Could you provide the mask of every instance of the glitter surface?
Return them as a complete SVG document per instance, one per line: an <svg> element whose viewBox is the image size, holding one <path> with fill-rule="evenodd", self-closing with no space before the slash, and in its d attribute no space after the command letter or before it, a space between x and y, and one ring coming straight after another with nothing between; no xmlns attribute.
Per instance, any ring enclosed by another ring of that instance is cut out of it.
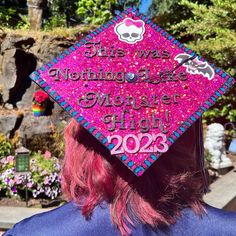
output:
<svg viewBox="0 0 236 236"><path fill-rule="evenodd" d="M80 42L76 44L32 74L31 78L48 93L57 102L102 143L109 149L114 151L114 146L118 145L116 156L131 170L138 176L142 175L147 168L181 136L186 130L192 124L233 84L233 79L220 69L208 64L205 60L183 45L155 24L134 9L129 9L121 15L116 17L93 32ZM126 19L129 19L129 24L142 21L145 28L142 32L142 40L132 43L121 41L114 30L115 26ZM185 63L180 66L182 58L176 59L181 54L185 56ZM195 59L186 60L194 55L196 55Z"/></svg>

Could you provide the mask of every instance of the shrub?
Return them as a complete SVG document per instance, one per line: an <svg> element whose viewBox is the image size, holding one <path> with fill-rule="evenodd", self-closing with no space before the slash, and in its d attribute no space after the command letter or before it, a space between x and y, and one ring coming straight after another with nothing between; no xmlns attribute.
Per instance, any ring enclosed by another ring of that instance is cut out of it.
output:
<svg viewBox="0 0 236 236"><path fill-rule="evenodd" d="M20 190L24 190L27 182L28 189L32 194L33 198L47 198L54 199L59 196L61 192L60 187L60 179L59 175L60 169L60 164L57 158L51 156L50 152L46 151L45 154L41 154L40 152L32 154L30 161L30 167L31 171L25 175L20 173L16 173L14 165L15 157L11 156L5 157L0 160L0 193L5 195L9 197L15 197L19 196Z"/></svg>
<svg viewBox="0 0 236 236"><path fill-rule="evenodd" d="M10 141L8 140L4 134L0 133L0 158L4 156L6 156L10 155L10 154L12 150L12 145Z"/></svg>

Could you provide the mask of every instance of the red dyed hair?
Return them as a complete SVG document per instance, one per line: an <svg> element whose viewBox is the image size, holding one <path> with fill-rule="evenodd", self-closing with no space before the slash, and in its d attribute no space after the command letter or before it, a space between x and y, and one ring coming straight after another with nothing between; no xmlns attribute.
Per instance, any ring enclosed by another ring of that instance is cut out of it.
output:
<svg viewBox="0 0 236 236"><path fill-rule="evenodd" d="M102 145L87 131L83 128L73 119L65 130L65 154L64 167L62 173L62 188L67 200L73 200L81 206L82 214L88 219L96 206L105 201L109 203L111 219L118 228L122 235L127 235L131 232L130 225L135 225L137 222L155 227L167 226L175 223L177 217L181 216L181 210L186 207L191 207L197 214L203 211L202 203L203 189L203 177L196 160L188 156L175 155L178 150L178 145L173 145L174 148L157 160L141 177L137 177L116 158L110 155L108 150ZM184 138L180 139L179 144L185 142ZM190 150L193 152L197 150Z"/></svg>

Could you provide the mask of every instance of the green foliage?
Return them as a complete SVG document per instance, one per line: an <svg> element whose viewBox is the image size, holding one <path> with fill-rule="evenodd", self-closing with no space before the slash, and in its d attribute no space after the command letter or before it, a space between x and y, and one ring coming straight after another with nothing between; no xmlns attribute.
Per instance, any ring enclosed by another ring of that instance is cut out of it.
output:
<svg viewBox="0 0 236 236"><path fill-rule="evenodd" d="M173 33L171 29L171 25L178 23L183 19L187 19L192 16L190 9L189 9L184 6L179 4L180 0L153 0L152 3L149 8L148 15L150 17L155 21L161 26L169 31ZM211 0L193 0L190 2L195 2L209 4Z"/></svg>
<svg viewBox="0 0 236 236"><path fill-rule="evenodd" d="M8 27L10 27L12 23L12 20L13 22L16 15L16 10L12 8L8 8L1 6L0 7L0 24L3 28L3 26Z"/></svg>
<svg viewBox="0 0 236 236"><path fill-rule="evenodd" d="M204 149L204 155L205 161L205 165L207 169L210 168L212 160L212 156L207 149Z"/></svg>
<svg viewBox="0 0 236 236"><path fill-rule="evenodd" d="M48 18L48 19L45 23L43 29L44 27L44 30L48 31L58 27L64 27L66 26L66 22L65 15L60 16L60 17L57 15L53 16L52 16Z"/></svg>
<svg viewBox="0 0 236 236"><path fill-rule="evenodd" d="M236 61L235 55L236 47L236 2L232 2L231 0L211 0L211 5L201 4L187 0L183 0L179 3L184 7L191 11L191 15L188 19L184 19L180 22L172 26L171 29L177 36L179 33L179 39L183 41L187 40L187 46L197 52L209 61L214 63L225 70L229 73L234 76L236 75L235 65ZM208 123L213 121L223 123L236 120L236 96L235 98L236 88L234 87L224 96L220 98L218 102L213 108L206 112L204 116Z"/></svg>
<svg viewBox="0 0 236 236"><path fill-rule="evenodd" d="M0 133L0 158L4 156L10 155L10 154L12 150L12 146L11 142L7 139L5 135Z"/></svg>
<svg viewBox="0 0 236 236"><path fill-rule="evenodd" d="M21 29L26 30L30 28L30 25L29 20L27 15L25 15L19 14L19 15L21 19L17 24L16 27L17 29Z"/></svg>
<svg viewBox="0 0 236 236"><path fill-rule="evenodd" d="M112 4L114 4L117 2L114 0L110 1L106 0L79 0L76 13L79 18L81 22L86 23L90 23L95 25L99 25L104 23L109 20L112 16L111 10L112 6Z"/></svg>
<svg viewBox="0 0 236 236"><path fill-rule="evenodd" d="M138 8L140 4L140 0L119 0L118 3L118 4L122 6L123 9L125 9L129 7L134 7L134 5L137 9Z"/></svg>
<svg viewBox="0 0 236 236"><path fill-rule="evenodd" d="M30 172L26 174L16 173L14 168L15 158L14 156L9 156L1 158L0 163L0 192L2 195L4 194L9 197L18 197L21 191L25 189L26 183L29 190L34 198L49 198L53 199L57 197L61 193L60 186L60 179L59 174L61 167L59 162L57 158L51 156L51 152L47 151L43 155L41 152L33 153L30 160Z"/></svg>
<svg viewBox="0 0 236 236"><path fill-rule="evenodd" d="M51 137L53 142L52 145L52 150L53 155L57 156L59 158L63 158L64 156L64 150L65 146L64 139L64 133L65 123L62 123L62 122L57 126L52 128L52 133Z"/></svg>
<svg viewBox="0 0 236 236"><path fill-rule="evenodd" d="M48 7L46 11L44 13L46 14L44 14L46 18L43 28L46 30L52 30L53 28L60 27L66 27L66 19L65 10L66 8L71 9L71 3L72 1L70 0L66 2L61 0L55 0L48 3Z"/></svg>

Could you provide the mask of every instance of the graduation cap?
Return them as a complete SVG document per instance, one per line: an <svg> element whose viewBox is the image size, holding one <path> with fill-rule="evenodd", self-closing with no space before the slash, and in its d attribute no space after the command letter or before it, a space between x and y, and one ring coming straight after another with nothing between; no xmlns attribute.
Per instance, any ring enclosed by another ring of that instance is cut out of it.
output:
<svg viewBox="0 0 236 236"><path fill-rule="evenodd" d="M31 74L31 78L43 89L62 107L97 139L110 150L111 154L118 158L132 171L139 177L165 152L187 131L192 137L192 147L186 140L186 148L191 148L187 151L191 153L198 139L201 135L200 131L196 132L193 124L199 124L198 120L234 82L231 77L220 69L209 63L190 49L186 47L149 19L141 14L135 8L130 8L103 25L69 48L50 62ZM203 151L199 149L197 156Z"/></svg>

